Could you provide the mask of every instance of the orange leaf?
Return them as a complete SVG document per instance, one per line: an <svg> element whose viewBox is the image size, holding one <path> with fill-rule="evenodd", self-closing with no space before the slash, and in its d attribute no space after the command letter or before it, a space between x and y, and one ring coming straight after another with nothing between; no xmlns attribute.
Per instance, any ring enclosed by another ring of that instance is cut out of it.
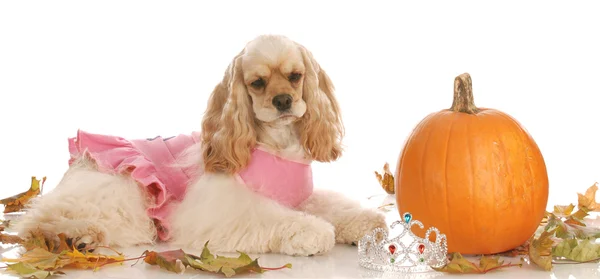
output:
<svg viewBox="0 0 600 279"><path fill-rule="evenodd" d="M19 236L15 235L11 235L3 233L0 233L0 243L9 244L20 244L24 241Z"/></svg>
<svg viewBox="0 0 600 279"><path fill-rule="evenodd" d="M40 187L42 187L46 180L46 176L41 180L37 180L34 175L32 178L30 189L26 191L4 199L0 200L0 203L5 206L4 213L8 213L21 211L26 204L33 198L38 195L41 191Z"/></svg>
<svg viewBox="0 0 600 279"><path fill-rule="evenodd" d="M383 175L378 173L379 172L375 171L375 174L378 181L384 190L389 194L394 194L395 190L394 177L389 168L389 164L385 162L384 166L384 170Z"/></svg>

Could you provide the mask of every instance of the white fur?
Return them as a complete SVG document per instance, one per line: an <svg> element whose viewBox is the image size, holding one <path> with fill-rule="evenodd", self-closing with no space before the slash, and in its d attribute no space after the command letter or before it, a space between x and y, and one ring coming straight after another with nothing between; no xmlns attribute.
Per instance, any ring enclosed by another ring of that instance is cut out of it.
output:
<svg viewBox="0 0 600 279"><path fill-rule="evenodd" d="M326 253L337 243L349 244L357 241L366 233L377 227L386 228L384 215L372 209L361 208L358 202L350 200L338 193L316 189L311 197L296 209L285 207L272 200L253 192L228 174L208 173L194 179L189 186L183 201L176 205L171 220L172 243L183 248L201 249L208 240L210 249L219 252L231 252L240 251L258 253L279 253L291 255L309 255ZM155 243L157 234L153 223L146 213L147 205L151 202L134 180L127 176L105 174L97 171L93 163L84 158L71 165L56 189L32 201L27 212L14 226L21 235L27 236L29 232L39 229L49 237L64 232L80 249L92 249L99 245L126 246ZM302 159L308 156L300 143L300 138L292 120L278 120L271 123L261 123L257 129L257 141L279 151L282 156L294 159ZM183 165L198 164L198 171L201 166L201 147L195 146L188 150L179 163ZM270 57L277 57L277 45L268 45L262 49L260 45L253 45L264 53L275 53Z"/></svg>

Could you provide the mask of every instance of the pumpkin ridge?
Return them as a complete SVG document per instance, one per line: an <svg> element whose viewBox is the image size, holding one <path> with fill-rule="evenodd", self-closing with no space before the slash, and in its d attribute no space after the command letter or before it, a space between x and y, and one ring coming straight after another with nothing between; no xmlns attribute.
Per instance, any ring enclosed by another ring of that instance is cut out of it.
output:
<svg viewBox="0 0 600 279"><path fill-rule="evenodd" d="M424 178L425 176L425 166L424 168L425 160L425 155L427 151L427 145L428 145L431 134L432 129L428 128L426 133L425 142L423 146L423 150L420 157L421 159L421 166L420 171L421 185L424 185L426 181ZM431 214L427 200L427 199L423 198L425 204L425 208L427 211L427 215ZM436 120L438 117L437 113L431 117L427 122L422 124L427 124L432 121ZM420 187L421 189L421 196L425 198L426 194L424 191L424 187ZM426 127L428 126L423 125Z"/></svg>
<svg viewBox="0 0 600 279"><path fill-rule="evenodd" d="M445 208L446 222L447 222L446 226L449 230L451 228L450 213L449 207L448 190L448 163L449 151L448 147L449 147L450 140L452 137L452 132L455 120L456 120L456 116L454 115L451 121L447 139L446 141L445 156L444 174L445 179L444 184L443 186L446 204Z"/></svg>
<svg viewBox="0 0 600 279"><path fill-rule="evenodd" d="M471 180L469 185L471 201L478 201L479 199L475 197L474 193L475 186L476 188L475 181L475 173L473 159L471 149L471 132L470 127L472 120L470 116L465 126L466 126L466 143L468 155L469 168L471 172ZM477 231L477 227L475 223L475 218L476 212L475 208L476 202L470 202L471 206L471 212L470 217L471 221L472 231Z"/></svg>
<svg viewBox="0 0 600 279"><path fill-rule="evenodd" d="M525 146L526 150L530 149L529 146L536 143L532 140L534 139L529 139L525 136L528 132L520 127L523 127L515 120L507 115L503 114L501 114L503 118L504 118L509 121L507 122L517 127L521 132L522 133L518 133L521 140L521 145ZM534 196L535 194L532 188L529 192L530 192L531 204L531 214L534 214L536 206L535 203L536 201ZM535 174L532 168L530 160L527 160L527 167L531 176L531 180L534 181L536 180L534 178ZM527 150L525 154L527 155Z"/></svg>
<svg viewBox="0 0 600 279"><path fill-rule="evenodd" d="M500 161L506 161L510 158L506 151L506 145L504 144L504 140L502 137L503 133L498 132L498 127L495 126L497 125L493 125L494 129L494 131L497 136L498 143L502 145L502 148L499 149L502 151L502 157ZM511 167L511 164L506 164L505 168L505 172L509 174L510 174L511 194L510 192L509 196L513 196L517 192L515 188L515 176ZM510 207L508 208L514 208L515 204L514 203L514 199L510 199ZM502 123L504 127L505 127L512 128L508 125L506 125L506 123ZM501 129L506 130L506 128ZM499 122L501 121L497 121L495 122Z"/></svg>
<svg viewBox="0 0 600 279"><path fill-rule="evenodd" d="M492 210L493 220L498 222L498 195L497 190L498 192L496 181L495 179L489 179L492 185L491 190L492 191L491 196L493 196L493 202L494 210ZM497 136L496 139L498 142L502 142L501 137L503 133L498 131L497 125L488 125L492 127L493 131ZM490 234L493 240L499 232L496 226L492 226L492 230ZM496 116L493 114L486 114L487 118L489 118L496 123L499 123L494 117ZM491 166L494 167L494 160L488 160L488 168L490 170L489 165L493 165ZM506 159L505 155L502 159ZM511 183L513 184L515 183L511 180ZM493 154L489 155L493 157ZM511 205L513 200L511 199ZM514 184L513 186L514 191ZM492 144L493 147L493 141ZM492 168L490 169L496 169ZM504 191L504 189L501 190ZM496 249L496 247L493 248Z"/></svg>
<svg viewBox="0 0 600 279"><path fill-rule="evenodd" d="M492 196L493 204L495 208L492 210L493 214L494 221L498 221L498 211L496 205L497 207L498 201L498 188L497 181L493 178L489 180L492 182ZM492 229L491 234L494 238L496 237L498 233L498 229L496 226L492 226ZM488 170L491 164L493 168L493 160L488 160ZM494 249L498 249L495 246Z"/></svg>

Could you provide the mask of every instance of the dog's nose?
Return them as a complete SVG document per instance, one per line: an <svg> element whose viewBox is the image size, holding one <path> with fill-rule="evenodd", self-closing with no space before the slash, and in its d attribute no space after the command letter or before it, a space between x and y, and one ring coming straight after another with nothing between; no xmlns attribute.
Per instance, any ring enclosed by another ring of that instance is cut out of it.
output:
<svg viewBox="0 0 600 279"><path fill-rule="evenodd" d="M272 103L278 111L283 111L287 110L291 107L292 103L292 96L288 94L279 94L273 98Z"/></svg>

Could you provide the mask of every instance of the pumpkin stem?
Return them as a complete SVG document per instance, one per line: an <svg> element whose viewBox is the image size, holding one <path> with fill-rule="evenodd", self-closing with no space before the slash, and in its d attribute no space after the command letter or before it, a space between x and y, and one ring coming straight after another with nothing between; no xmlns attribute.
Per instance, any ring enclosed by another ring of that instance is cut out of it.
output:
<svg viewBox="0 0 600 279"><path fill-rule="evenodd" d="M475 106L474 102L471 76L467 73L463 73L455 78L454 85L454 97L452 107L449 109L455 112L461 112L471 114L475 114L479 112L479 109Z"/></svg>

